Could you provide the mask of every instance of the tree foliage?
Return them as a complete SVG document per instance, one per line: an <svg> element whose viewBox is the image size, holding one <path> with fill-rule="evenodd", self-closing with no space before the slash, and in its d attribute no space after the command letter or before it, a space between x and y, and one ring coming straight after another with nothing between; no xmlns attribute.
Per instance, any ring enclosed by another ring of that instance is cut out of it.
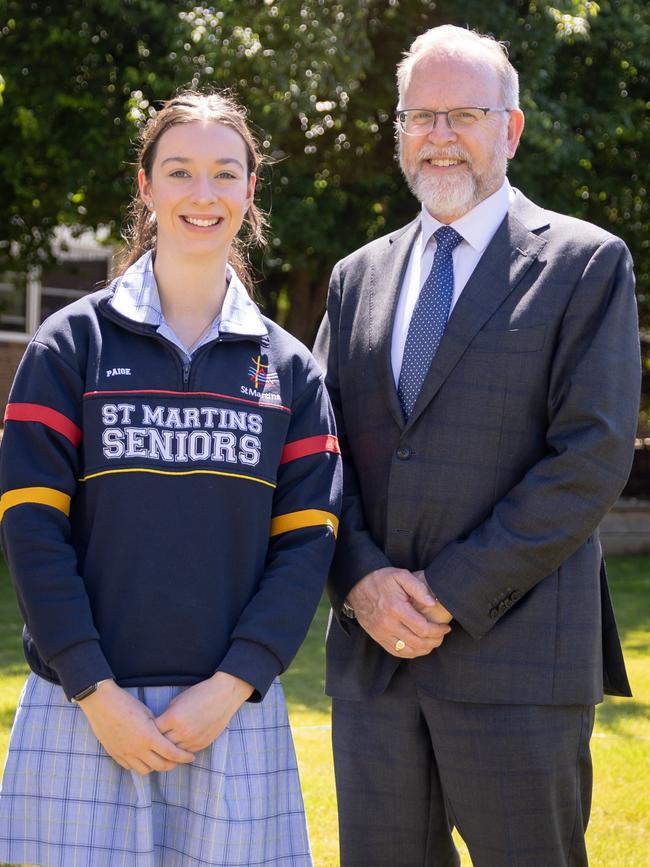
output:
<svg viewBox="0 0 650 867"><path fill-rule="evenodd" d="M132 191L132 140L157 103L184 85L231 87L247 106L269 160L261 196L271 211L272 231L269 246L257 263L263 275L259 290L268 310L306 340L312 338L333 262L360 244L409 220L417 206L403 183L394 156L395 64L419 31L447 22L475 28L508 42L513 63L519 69L527 124L522 146L510 170L512 181L544 206L586 218L624 237L636 260L642 320L650 328L650 216L648 207L650 6L635 0L524 0L230 0L212 6L180 0L89 0L72 5L52 0L0 0L0 192L4 206L0 215L0 269L16 255L33 262L45 255L54 225L110 225L117 236L123 209Z"/></svg>

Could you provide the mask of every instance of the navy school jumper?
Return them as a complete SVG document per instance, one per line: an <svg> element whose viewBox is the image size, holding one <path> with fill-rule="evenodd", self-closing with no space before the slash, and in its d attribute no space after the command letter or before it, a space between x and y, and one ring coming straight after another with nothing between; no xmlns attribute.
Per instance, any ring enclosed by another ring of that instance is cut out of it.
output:
<svg viewBox="0 0 650 867"><path fill-rule="evenodd" d="M61 684L69 698L102 678L114 677L120 686L192 685L222 670L253 684L257 701L294 657L313 617L333 554L340 504L340 460L332 413L321 374L309 352L295 338L258 313L262 334L224 334L199 349L188 364L155 327L122 317L110 304L114 286L79 300L46 320L29 345L10 394L0 458L2 541L26 626L23 637L27 662L38 675Z"/></svg>

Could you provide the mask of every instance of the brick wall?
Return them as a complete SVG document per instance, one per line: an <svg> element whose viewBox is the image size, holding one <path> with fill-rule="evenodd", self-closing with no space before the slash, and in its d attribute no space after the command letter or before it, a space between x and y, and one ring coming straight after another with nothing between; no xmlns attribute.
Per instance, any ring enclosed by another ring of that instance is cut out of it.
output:
<svg viewBox="0 0 650 867"><path fill-rule="evenodd" d="M1 426L9 393L16 369L26 348L26 343L18 342L4 342L0 340L0 424Z"/></svg>

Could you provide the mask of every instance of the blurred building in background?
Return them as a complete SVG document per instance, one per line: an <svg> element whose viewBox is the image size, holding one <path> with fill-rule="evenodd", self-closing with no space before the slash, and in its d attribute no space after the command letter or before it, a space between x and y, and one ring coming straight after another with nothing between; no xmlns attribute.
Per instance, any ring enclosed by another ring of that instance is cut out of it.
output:
<svg viewBox="0 0 650 867"><path fill-rule="evenodd" d="M104 285L109 276L114 247L104 243L107 233L100 229L96 233L89 230L76 237L64 226L57 230L54 248L55 260L50 266L28 272L0 273L0 417L3 418L10 386L27 344L39 326L49 315L80 297Z"/></svg>

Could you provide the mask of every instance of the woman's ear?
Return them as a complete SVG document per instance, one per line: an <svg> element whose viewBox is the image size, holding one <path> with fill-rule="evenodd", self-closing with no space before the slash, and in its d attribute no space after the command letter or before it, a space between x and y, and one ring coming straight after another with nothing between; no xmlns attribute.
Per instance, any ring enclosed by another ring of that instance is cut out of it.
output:
<svg viewBox="0 0 650 867"><path fill-rule="evenodd" d="M251 172L249 176L248 183L248 193L247 191L248 208L250 208L253 202L254 194L256 183L257 177L255 173Z"/></svg>
<svg viewBox="0 0 650 867"><path fill-rule="evenodd" d="M140 198L144 204L150 211L154 210L153 202L151 194L151 183L147 178L144 169L141 168L138 172L137 180L138 184Z"/></svg>

